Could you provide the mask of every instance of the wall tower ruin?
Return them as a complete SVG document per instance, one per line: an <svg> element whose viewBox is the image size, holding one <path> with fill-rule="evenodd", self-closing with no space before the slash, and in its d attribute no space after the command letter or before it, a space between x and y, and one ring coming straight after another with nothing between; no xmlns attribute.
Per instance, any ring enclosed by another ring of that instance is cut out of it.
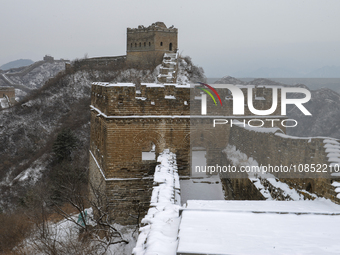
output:
<svg viewBox="0 0 340 255"><path fill-rule="evenodd" d="M143 61L143 64L161 63L163 58L164 53L176 53L178 45L177 36L178 30L172 26L168 27L162 22L156 22L149 26L145 27L141 25L136 28L127 28L127 61L137 63L135 62Z"/></svg>

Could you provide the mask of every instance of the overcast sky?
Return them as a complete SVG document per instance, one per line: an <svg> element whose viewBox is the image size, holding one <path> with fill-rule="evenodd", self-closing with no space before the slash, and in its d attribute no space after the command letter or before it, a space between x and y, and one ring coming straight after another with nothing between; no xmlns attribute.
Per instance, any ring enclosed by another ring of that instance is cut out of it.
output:
<svg viewBox="0 0 340 255"><path fill-rule="evenodd" d="M340 0L307 0L303 1L295 0L177 0L166 1L160 0L126 0L122 1L108 0L0 0L0 22L1 26L0 49L0 65L16 59L27 58L35 61L41 60L46 53L58 58L70 59L81 58L87 53L89 57L126 55L126 27L147 26L157 21L162 21L168 26L173 25L178 28L179 49L182 54L191 56L194 63L204 68L207 77L219 77L262 68L285 68L303 72L329 65L340 66Z"/></svg>

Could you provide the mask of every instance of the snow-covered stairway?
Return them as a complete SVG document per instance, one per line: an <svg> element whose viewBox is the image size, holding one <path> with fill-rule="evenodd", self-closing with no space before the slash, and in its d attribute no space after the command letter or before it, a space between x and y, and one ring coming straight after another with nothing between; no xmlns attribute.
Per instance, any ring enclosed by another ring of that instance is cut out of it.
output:
<svg viewBox="0 0 340 255"><path fill-rule="evenodd" d="M336 198L340 200L340 144L336 139L330 138L328 138L324 140L324 145L327 156L330 163L330 166L332 170L331 175L332 181L332 185L334 188Z"/></svg>
<svg viewBox="0 0 340 255"><path fill-rule="evenodd" d="M160 68L160 73L158 76L158 82L163 83L176 83L177 78L178 62L178 52L176 53L165 53L163 59L163 61Z"/></svg>

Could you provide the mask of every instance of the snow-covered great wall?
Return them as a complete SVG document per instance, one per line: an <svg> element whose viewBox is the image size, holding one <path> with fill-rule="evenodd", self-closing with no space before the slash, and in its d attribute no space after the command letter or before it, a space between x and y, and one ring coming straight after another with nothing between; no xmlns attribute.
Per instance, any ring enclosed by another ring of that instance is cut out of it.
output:
<svg viewBox="0 0 340 255"><path fill-rule="evenodd" d="M235 125L230 129L229 144L241 152L255 160L259 166L286 166L292 170L288 174L282 171L274 172L275 176L283 180L292 187L309 191L323 197L330 199L336 203L340 203L340 173L339 169L340 163L340 143L338 139L326 137L297 137L284 134L280 129L266 128L249 128ZM312 170L313 164L316 169Z"/></svg>
<svg viewBox="0 0 340 255"><path fill-rule="evenodd" d="M177 248L178 242L177 236L180 221L179 210L181 206L179 176L178 177L176 155L167 149L159 155L157 162L161 163L156 167L154 178L154 185L151 199L150 208L146 216L142 219L141 223L144 225L139 229L140 233L136 245L132 253L136 255L153 254L174 254Z"/></svg>
<svg viewBox="0 0 340 255"><path fill-rule="evenodd" d="M156 254L170 255L175 254L226 254L225 250L230 254L269 254L277 250L284 254L288 251L299 251L299 254L335 254L340 247L337 243L337 230L331 226L340 222L340 207L329 200L315 196L310 200L305 200L305 197L270 174L263 174L261 178L266 178L271 184L279 189L286 195L283 200L289 201L278 201L269 194L268 188L261 185L259 179L249 176L249 178L264 196L266 201L188 200L186 204L181 206L180 185L176 159L176 155L166 148L158 157L154 177L154 184L148 212L142 220L137 243L131 254L137 255ZM233 145L228 145L224 151L227 157L234 166L247 165L258 165L257 161L238 150ZM297 238L291 233L291 229L298 225ZM252 238L252 242L243 242L249 233ZM322 229L322 233L312 231L316 229ZM258 133L265 133L266 130L262 130ZM311 244L316 246L314 251ZM272 235L273 228L276 234ZM200 192L206 192L203 188ZM329 148L326 143L325 147Z"/></svg>

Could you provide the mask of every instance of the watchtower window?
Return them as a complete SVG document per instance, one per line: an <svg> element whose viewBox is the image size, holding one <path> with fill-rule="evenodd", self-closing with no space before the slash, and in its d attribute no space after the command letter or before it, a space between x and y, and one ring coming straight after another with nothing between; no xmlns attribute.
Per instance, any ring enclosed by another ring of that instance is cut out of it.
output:
<svg viewBox="0 0 340 255"><path fill-rule="evenodd" d="M156 160L156 155L155 151L156 147L153 143L149 143L151 144L147 144L150 146L146 146L149 148L144 148L144 150L145 150L147 151L142 151L142 159L143 161L148 160ZM151 151L150 149L149 147L151 147Z"/></svg>
<svg viewBox="0 0 340 255"><path fill-rule="evenodd" d="M170 43L169 46L169 51L172 51L172 43Z"/></svg>
<svg viewBox="0 0 340 255"><path fill-rule="evenodd" d="M139 47L141 47L141 43L139 43Z"/></svg>
<svg viewBox="0 0 340 255"><path fill-rule="evenodd" d="M160 42L160 46L163 46L163 42Z"/></svg>
<svg viewBox="0 0 340 255"><path fill-rule="evenodd" d="M151 46L151 42L149 42L149 46Z"/></svg>
<svg viewBox="0 0 340 255"><path fill-rule="evenodd" d="M146 42L144 42L144 47L146 47Z"/></svg>

